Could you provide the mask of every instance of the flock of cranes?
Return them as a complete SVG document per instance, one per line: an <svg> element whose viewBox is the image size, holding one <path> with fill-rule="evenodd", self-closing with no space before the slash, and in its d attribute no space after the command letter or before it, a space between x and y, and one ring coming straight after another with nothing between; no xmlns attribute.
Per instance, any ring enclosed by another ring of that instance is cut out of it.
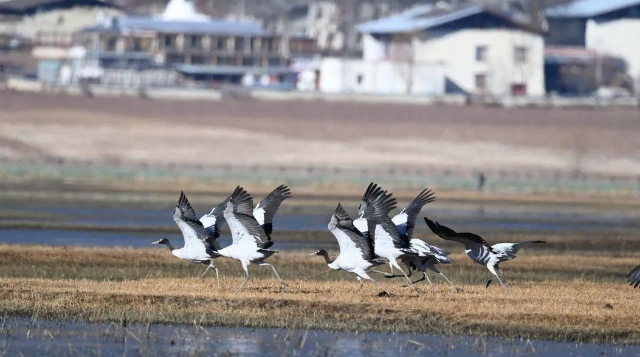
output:
<svg viewBox="0 0 640 357"><path fill-rule="evenodd" d="M399 270L409 286L416 290L415 283L426 280L432 285L427 269L439 275L455 288L460 290L437 268L437 264L450 264L449 252L413 236L417 218L423 207L436 199L432 190L425 189L395 216L390 217L390 212L396 208L396 198L375 183L370 183L361 199L357 219L352 220L339 202L330 219L327 227L339 244L339 255L331 261L327 251L321 249L309 255L322 256L330 269L346 271L355 275L362 289L365 280L381 285L367 273L374 272L389 278L396 277L394 269ZM152 243L166 245L174 256L189 262L208 265L201 277L211 268L215 270L218 287L220 283L218 269L213 260L222 257L230 258L240 262L245 273L245 279L235 292L239 292L250 278L249 264L270 267L280 283L286 285L280 277L275 267L264 261L278 251L270 249L274 243L271 237L273 229L273 219L283 201L292 196L288 186L280 185L254 207L252 197L243 187L237 186L232 194L199 219L184 193L180 194L173 218L182 232L185 245L177 250L168 239L163 238ZM500 243L491 245L478 235L465 232L460 233L424 216L424 221L433 233L445 240L460 243L471 260L486 267L492 275L506 291L499 264L515 258L518 251L527 245L546 243L538 240L515 243ZM225 222L230 227L232 244L223 248L219 244L220 231ZM630 284L635 287L640 286L640 265L631 271L627 277ZM387 264L390 269L389 273L369 269ZM413 282L410 277L414 271L422 272L422 277ZM398 264L400 259L407 271ZM487 288L493 279L489 279L486 284Z"/></svg>

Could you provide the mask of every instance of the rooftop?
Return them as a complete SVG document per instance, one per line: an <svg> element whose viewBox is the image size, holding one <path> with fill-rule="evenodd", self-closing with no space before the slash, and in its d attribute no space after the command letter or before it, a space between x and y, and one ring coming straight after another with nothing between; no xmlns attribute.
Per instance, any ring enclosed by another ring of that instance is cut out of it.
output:
<svg viewBox="0 0 640 357"><path fill-rule="evenodd" d="M19 14L28 14L33 13L40 9L48 7L52 8L61 7L86 6L102 7L117 8L117 6L102 0L9 0L7 1L0 1L0 13Z"/></svg>
<svg viewBox="0 0 640 357"><path fill-rule="evenodd" d="M491 13L507 20L518 26L531 31L532 26L523 21L522 17L518 14L495 8L471 3L465 3L457 6L445 7L441 7L430 5L423 5L414 7L395 15L361 24L356 27L359 32L368 33L386 34L395 33L403 33L424 30L437 27L448 23L485 12Z"/></svg>
<svg viewBox="0 0 640 357"><path fill-rule="evenodd" d="M553 7L546 10L545 14L550 17L582 17L587 18L601 15L628 7L640 5L640 0L576 0L576 1L566 4Z"/></svg>
<svg viewBox="0 0 640 357"><path fill-rule="evenodd" d="M210 35L220 34L231 35L266 35L267 33L260 23L254 22L237 22L218 19L213 19L202 21L172 20L164 20L159 18L141 17L121 17L113 19L112 26L99 26L82 29L86 32L115 31L121 32L134 31L147 31L167 33L201 34Z"/></svg>

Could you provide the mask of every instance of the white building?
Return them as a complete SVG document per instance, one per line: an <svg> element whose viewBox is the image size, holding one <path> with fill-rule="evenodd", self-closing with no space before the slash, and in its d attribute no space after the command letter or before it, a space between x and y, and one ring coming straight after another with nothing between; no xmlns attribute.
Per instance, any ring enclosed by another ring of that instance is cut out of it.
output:
<svg viewBox="0 0 640 357"><path fill-rule="evenodd" d="M441 68L444 76L427 75L424 71L422 76L414 70L400 72L392 82L401 80L406 93L416 93L415 87L424 88L433 88L444 86L445 92L500 96L511 95L524 95L539 96L544 94L544 43L540 31L528 25L518 15L502 10L474 4L465 4L457 6L435 6L427 5L415 7L397 15L359 25L358 30L364 34L363 60L367 62L389 62L414 68ZM429 80L439 80L444 79L442 86L424 83ZM429 74L436 73L430 69Z"/></svg>
<svg viewBox="0 0 640 357"><path fill-rule="evenodd" d="M554 24L563 31L562 24L574 24L575 37L570 39L569 45L583 45L604 55L616 56L626 61L629 75L635 83L637 93L640 88L640 0L577 0L569 4L552 8L546 11L551 27L551 33L554 34Z"/></svg>
<svg viewBox="0 0 640 357"><path fill-rule="evenodd" d="M392 1L360 0L356 1L342 0L314 0L292 5L280 20L280 23L276 26L278 31L292 35L309 37L315 39L317 48L321 52L327 54L341 55L344 53L351 54L359 52L362 48L361 39L357 31L353 28L353 24L374 19L380 16L385 16L391 13Z"/></svg>
<svg viewBox="0 0 640 357"><path fill-rule="evenodd" d="M37 44L71 45L73 34L80 29L98 24L105 18L123 15L123 11L111 3L100 0L10 0L0 2L0 33L7 33L19 35L30 39Z"/></svg>

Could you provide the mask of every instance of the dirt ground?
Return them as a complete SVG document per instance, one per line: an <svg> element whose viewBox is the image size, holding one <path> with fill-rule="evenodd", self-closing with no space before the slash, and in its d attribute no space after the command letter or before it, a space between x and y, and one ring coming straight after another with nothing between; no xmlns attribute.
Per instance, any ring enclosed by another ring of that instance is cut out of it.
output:
<svg viewBox="0 0 640 357"><path fill-rule="evenodd" d="M508 109L477 106L468 107L346 103L330 103L318 101L296 101L292 102L227 100L219 102L191 101L155 101L132 98L84 98L67 96L2 92L0 96L0 158L45 160L49 158L88 159L99 162L202 164L317 166L326 167L432 166L468 169L526 169L575 170L613 174L640 174L640 112L636 109Z"/></svg>

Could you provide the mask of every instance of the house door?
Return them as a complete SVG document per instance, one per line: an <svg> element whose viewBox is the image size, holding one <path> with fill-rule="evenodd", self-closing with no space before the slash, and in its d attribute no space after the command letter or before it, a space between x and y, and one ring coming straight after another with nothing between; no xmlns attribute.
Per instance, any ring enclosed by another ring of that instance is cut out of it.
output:
<svg viewBox="0 0 640 357"><path fill-rule="evenodd" d="M523 96L527 95L527 89L526 84L512 84L511 87L511 94L514 96Z"/></svg>

